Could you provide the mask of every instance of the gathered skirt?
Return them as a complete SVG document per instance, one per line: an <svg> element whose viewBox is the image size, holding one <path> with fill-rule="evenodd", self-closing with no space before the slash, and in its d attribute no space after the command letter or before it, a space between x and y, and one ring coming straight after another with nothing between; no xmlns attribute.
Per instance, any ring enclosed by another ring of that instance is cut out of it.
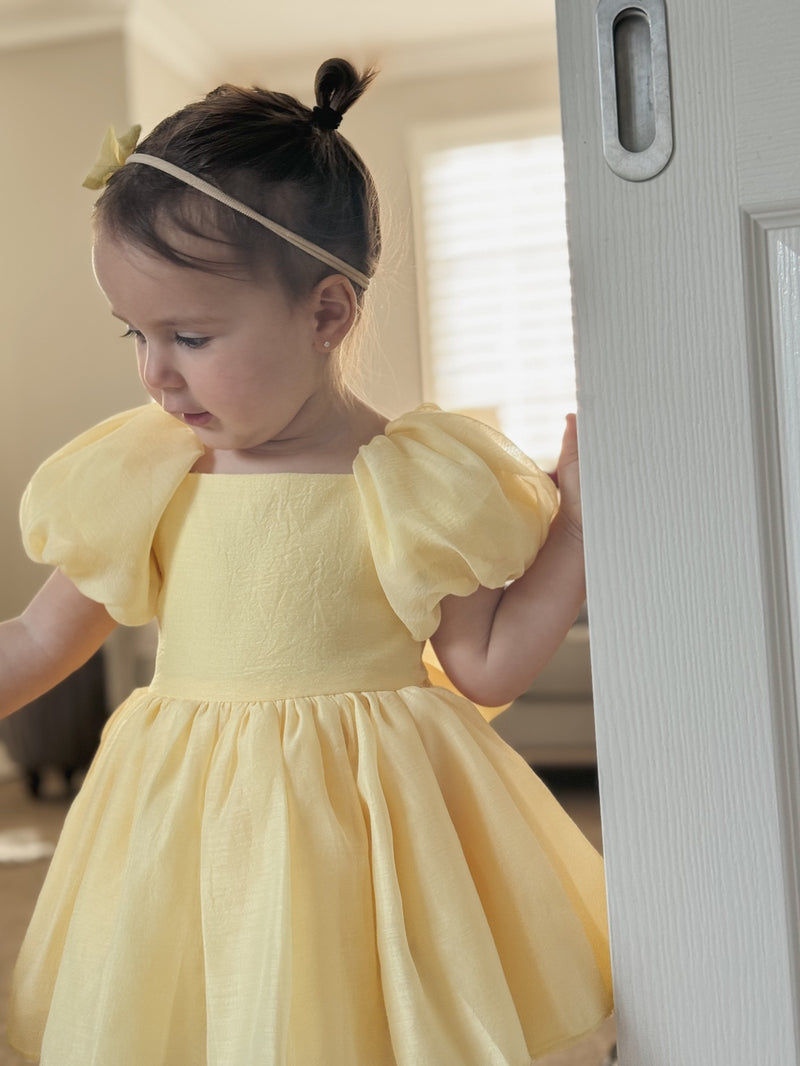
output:
<svg viewBox="0 0 800 1066"><path fill-rule="evenodd" d="M146 689L136 690L108 721L98 753L68 817L16 968L9 1024L10 1041L22 1054L52 1066L528 1066L531 1058L566 1045L596 1027L612 1010L602 860L524 761L500 739L469 702L440 688L421 687L260 702L197 702Z"/></svg>

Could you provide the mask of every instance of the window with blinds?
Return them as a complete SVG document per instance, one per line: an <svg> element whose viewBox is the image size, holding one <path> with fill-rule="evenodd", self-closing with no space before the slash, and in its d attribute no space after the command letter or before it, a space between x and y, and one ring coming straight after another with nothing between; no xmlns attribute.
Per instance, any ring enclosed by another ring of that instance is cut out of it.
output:
<svg viewBox="0 0 800 1066"><path fill-rule="evenodd" d="M415 206L426 397L444 408L471 414L498 427L547 470L555 467L566 413L576 409L570 286L566 233L562 142L558 133L509 135L504 140L457 129L448 136L440 129L422 134L415 144Z"/></svg>

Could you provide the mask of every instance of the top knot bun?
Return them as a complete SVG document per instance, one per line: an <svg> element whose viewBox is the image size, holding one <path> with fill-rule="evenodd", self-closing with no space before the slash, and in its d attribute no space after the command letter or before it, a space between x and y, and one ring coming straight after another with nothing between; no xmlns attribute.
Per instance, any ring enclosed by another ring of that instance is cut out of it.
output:
<svg viewBox="0 0 800 1066"><path fill-rule="evenodd" d="M350 62L341 58L333 58L324 62L317 72L315 80L315 94L317 109L321 112L333 112L341 117L361 96L374 78L377 72L371 68L359 74Z"/></svg>

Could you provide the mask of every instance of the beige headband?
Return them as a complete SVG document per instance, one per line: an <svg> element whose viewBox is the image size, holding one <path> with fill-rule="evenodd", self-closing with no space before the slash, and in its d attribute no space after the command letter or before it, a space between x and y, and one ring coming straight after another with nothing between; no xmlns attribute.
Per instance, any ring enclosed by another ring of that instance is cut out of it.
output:
<svg viewBox="0 0 800 1066"><path fill-rule="evenodd" d="M299 249L334 269L365 290L370 282L369 277L326 250L255 211L239 201L229 196L213 185L183 169L161 158L142 153L135 152L126 159L126 164L138 163L152 167L170 175L258 223Z"/></svg>

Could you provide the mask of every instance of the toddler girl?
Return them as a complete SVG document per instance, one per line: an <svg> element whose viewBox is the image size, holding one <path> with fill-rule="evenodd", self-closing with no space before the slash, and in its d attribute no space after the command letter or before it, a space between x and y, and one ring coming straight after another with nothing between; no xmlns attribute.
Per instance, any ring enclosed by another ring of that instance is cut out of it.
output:
<svg viewBox="0 0 800 1066"><path fill-rule="evenodd" d="M569 420L559 470L561 505L550 480L500 435L467 418L426 407L389 421L348 390L339 359L381 252L378 212L371 176L336 127L371 79L332 59L318 72L313 110L282 94L224 86L162 122L139 146L111 141L89 184L106 185L95 210L94 270L112 311L133 339L141 380L153 401L88 430L42 465L25 493L21 514L27 551L56 569L23 615L0 628L0 712L8 714L81 665L115 627L158 619L160 636L154 679L116 710L67 821L17 964L9 1036L20 1052L51 1066L519 1066L592 1030L611 1010L602 861L523 761L499 739L470 700L498 706L522 693L563 638L584 597L575 421ZM430 684L421 660L429 637L452 684L468 698Z"/></svg>

